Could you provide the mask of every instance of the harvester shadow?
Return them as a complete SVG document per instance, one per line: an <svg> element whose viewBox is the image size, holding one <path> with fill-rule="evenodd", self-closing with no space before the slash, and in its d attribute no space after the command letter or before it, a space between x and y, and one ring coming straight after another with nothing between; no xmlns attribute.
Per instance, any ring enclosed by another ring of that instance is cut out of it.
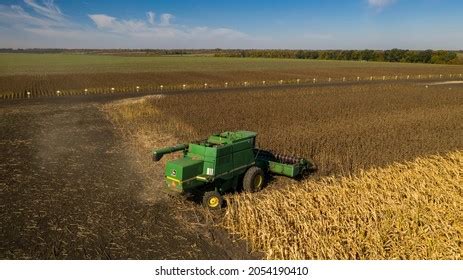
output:
<svg viewBox="0 0 463 280"><path fill-rule="evenodd" d="M184 199L193 203L198 206L202 206L203 198L205 191L199 191L186 194L184 197ZM315 174L318 170L316 166L313 166L312 168L297 176L291 179L296 182L300 182L309 178ZM262 191L273 185L277 180L279 176L267 173L265 175L265 180L266 182L260 191ZM236 190L225 193L227 194L241 194L245 192L241 183ZM227 208L227 202L225 199L223 202L222 208Z"/></svg>

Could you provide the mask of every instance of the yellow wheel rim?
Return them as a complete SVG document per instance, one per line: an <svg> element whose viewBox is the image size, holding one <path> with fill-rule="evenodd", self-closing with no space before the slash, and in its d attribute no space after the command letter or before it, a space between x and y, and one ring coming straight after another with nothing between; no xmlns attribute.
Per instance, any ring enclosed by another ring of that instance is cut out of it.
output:
<svg viewBox="0 0 463 280"><path fill-rule="evenodd" d="M218 206L219 204L219 198L215 197L211 197L209 200L209 204L208 202L209 207L214 208Z"/></svg>
<svg viewBox="0 0 463 280"><path fill-rule="evenodd" d="M263 177L261 175L257 175L254 180L254 186L256 189L260 188L260 185L261 187L263 181Z"/></svg>

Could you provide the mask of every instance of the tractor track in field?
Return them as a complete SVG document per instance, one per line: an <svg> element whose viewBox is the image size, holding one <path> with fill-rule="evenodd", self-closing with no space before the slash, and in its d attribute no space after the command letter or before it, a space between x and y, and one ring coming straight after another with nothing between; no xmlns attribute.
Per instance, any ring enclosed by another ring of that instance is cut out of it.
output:
<svg viewBox="0 0 463 280"><path fill-rule="evenodd" d="M101 104L121 96L114 96L113 98L71 97L25 100L14 100L0 103L0 259L241 259L258 258L248 252L244 242L232 242L228 235L210 225L204 225L199 233L195 228L189 228L188 222L180 222L176 207L163 198L149 203L139 196L150 183L145 180L143 172L137 169L129 150L101 109Z"/></svg>

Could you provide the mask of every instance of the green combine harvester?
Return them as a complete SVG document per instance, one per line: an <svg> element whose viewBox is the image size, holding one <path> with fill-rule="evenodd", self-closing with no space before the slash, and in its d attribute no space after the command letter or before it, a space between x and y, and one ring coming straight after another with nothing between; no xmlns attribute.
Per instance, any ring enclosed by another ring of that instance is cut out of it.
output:
<svg viewBox="0 0 463 280"><path fill-rule="evenodd" d="M264 187L269 174L282 175L293 178L301 177L307 173L315 171L315 165L309 160L276 154L255 147L256 133L248 131L238 131L234 132L225 132L213 135L204 140L160 149L153 152L153 160L157 162L166 154L182 151L184 157L167 162L165 170L165 180L167 189L173 192L201 196L203 205L211 209L220 209L223 203L222 195L228 192L237 191L241 189L247 192L257 192Z"/></svg>

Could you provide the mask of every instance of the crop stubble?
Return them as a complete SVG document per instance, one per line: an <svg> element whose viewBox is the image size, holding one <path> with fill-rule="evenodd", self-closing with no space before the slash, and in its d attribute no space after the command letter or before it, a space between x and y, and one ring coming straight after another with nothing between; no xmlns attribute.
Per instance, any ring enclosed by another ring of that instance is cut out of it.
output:
<svg viewBox="0 0 463 280"><path fill-rule="evenodd" d="M421 155L440 153L463 148L463 138L462 107L463 101L462 88L433 87L428 89L418 85L361 85L357 86L244 91L238 90L229 94L206 94L174 95L167 98L150 100L152 106L161 112L152 120L147 114L140 121L146 125L162 125L179 139L186 142L193 139L206 137L212 133L228 130L240 130L244 129L259 132L258 145L279 152L311 158L316 162L319 168L318 175L349 174L357 170L374 166L381 166L398 161L409 160Z"/></svg>
<svg viewBox="0 0 463 280"><path fill-rule="evenodd" d="M254 250L264 252L268 259L422 259L462 259L463 222L461 216L463 173L461 151L463 147L463 96L461 87L410 85L378 84L312 88L236 91L221 93L175 95L145 100L143 104L127 105L114 109L120 120L126 120L132 130L149 138L150 131L168 133L185 142L204 137L212 133L226 130L245 129L259 132L258 144L262 147L285 153L312 158L320 168L316 177L294 184L277 182L260 194L230 196L223 225L231 231L248 240ZM412 161L405 164L396 164L408 160Z"/></svg>

